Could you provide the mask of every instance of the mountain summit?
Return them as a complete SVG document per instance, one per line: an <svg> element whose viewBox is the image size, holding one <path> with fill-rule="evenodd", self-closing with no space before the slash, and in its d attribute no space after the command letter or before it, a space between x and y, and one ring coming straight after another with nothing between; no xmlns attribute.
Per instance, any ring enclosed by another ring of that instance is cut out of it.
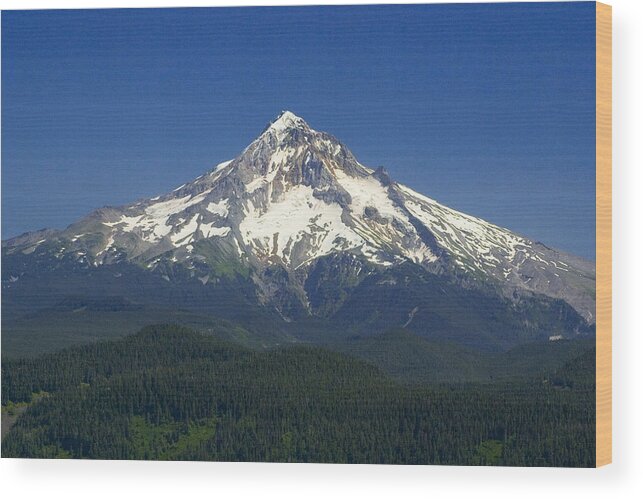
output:
<svg viewBox="0 0 643 499"><path fill-rule="evenodd" d="M289 321L293 307L313 315L328 312L317 305L316 293L325 286L319 281L342 281L338 301L369 275L411 264L420 271L436 275L466 288L493 289L508 300L519 300L526 296L543 296L567 302L589 323L594 322L595 269L592 263L562 253L480 219L449 208L391 179L383 167L375 170L362 165L344 145L331 135L311 128L303 119L285 110L242 153L167 194L118 208L102 208L64 230L27 234L3 243L5 254L52 255L88 269L128 261L171 280L179 273L213 286L225 275L243 274L254 284L259 303L275 308Z"/></svg>
<svg viewBox="0 0 643 499"><path fill-rule="evenodd" d="M287 110L283 110L277 117L266 129L266 131L271 131L275 133L278 133L295 128L311 130L309 126L302 118Z"/></svg>

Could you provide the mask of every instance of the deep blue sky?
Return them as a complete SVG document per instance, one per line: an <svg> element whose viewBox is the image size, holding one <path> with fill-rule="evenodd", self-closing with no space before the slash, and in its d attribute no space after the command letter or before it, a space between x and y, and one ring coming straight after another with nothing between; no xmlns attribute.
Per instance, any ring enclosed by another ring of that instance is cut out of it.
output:
<svg viewBox="0 0 643 499"><path fill-rule="evenodd" d="M313 128L328 131L347 144L363 164L387 167L393 178L452 207L486 219L554 247L595 259L595 74L594 3L568 4L495 4L353 7L42 11L2 12L2 238L44 227L62 228L99 206L122 204L168 191L206 171L219 162L235 156L284 108L305 118Z"/></svg>

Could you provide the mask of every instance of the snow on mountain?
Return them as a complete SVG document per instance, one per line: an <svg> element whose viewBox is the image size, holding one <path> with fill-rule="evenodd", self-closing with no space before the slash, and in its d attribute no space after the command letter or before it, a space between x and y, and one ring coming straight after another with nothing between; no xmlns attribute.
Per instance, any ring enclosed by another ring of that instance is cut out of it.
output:
<svg viewBox="0 0 643 499"><path fill-rule="evenodd" d="M21 236L4 244L11 251L32 252L46 240L57 246L58 254L74 255L87 264L97 266L124 259L137 262L153 270L163 261L179 262L191 269L198 268L202 280L210 276L203 265L212 249L255 269L258 277L265 268L277 266L299 274L320 258L335 254L350 254L375 267L389 267L409 260L432 272L452 275L468 283L493 283L509 296L517 290L526 290L566 300L590 322L594 320L594 265L581 259L561 253L480 219L451 209L392 180L383 169L372 170L359 163L345 146L329 134L313 129L301 118L286 110L261 133L238 157L220 164L205 174L165 195L119 208L102 208L60 232L47 232L41 237Z"/></svg>

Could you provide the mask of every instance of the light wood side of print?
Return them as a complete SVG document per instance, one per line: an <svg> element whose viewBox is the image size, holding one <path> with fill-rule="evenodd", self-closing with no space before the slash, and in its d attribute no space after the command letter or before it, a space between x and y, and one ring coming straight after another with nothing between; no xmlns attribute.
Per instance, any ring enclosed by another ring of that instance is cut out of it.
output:
<svg viewBox="0 0 643 499"><path fill-rule="evenodd" d="M596 2L596 197L596 381L596 466L602 466L612 462L612 272L612 74L612 10L611 6Z"/></svg>

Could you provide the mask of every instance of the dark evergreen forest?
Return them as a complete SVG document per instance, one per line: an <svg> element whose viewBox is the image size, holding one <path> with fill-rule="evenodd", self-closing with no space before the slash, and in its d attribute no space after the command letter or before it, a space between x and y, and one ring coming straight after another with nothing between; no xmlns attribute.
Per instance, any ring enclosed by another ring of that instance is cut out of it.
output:
<svg viewBox="0 0 643 499"><path fill-rule="evenodd" d="M585 349L566 364L543 375L488 383L406 383L390 377L368 361L318 347L292 346L262 352L176 326L152 326L123 339L70 348L59 352L26 359L4 359L2 363L2 413L20 414L2 442L2 457L312 462L594 467L595 459L595 348Z"/></svg>

